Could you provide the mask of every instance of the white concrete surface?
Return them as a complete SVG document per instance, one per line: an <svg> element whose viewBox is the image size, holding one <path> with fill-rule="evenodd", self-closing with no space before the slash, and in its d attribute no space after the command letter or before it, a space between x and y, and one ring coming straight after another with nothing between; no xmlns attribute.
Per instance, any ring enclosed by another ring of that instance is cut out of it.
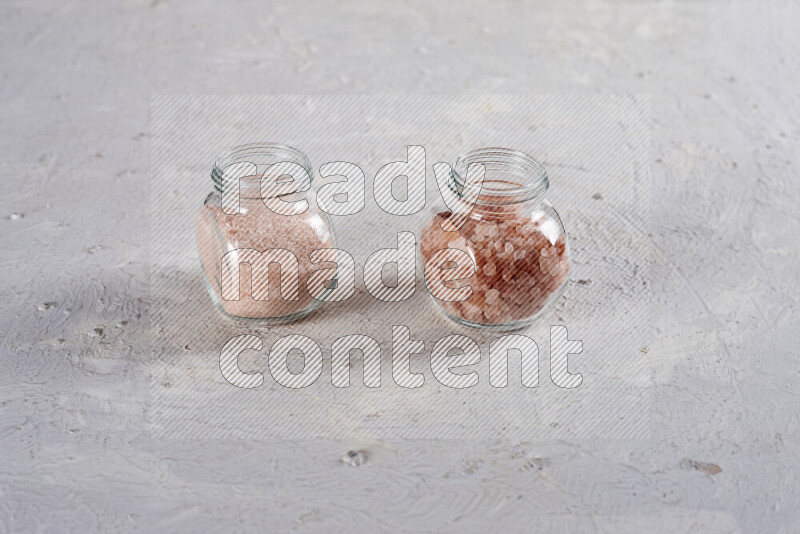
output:
<svg viewBox="0 0 800 534"><path fill-rule="evenodd" d="M9 2L0 5L2 133L0 137L0 263L4 272L0 317L0 530L9 532L206 531L408 531L737 532L800 532L798 357L798 143L799 7L793 2L545 2L284 3L270 6L259 2ZM652 376L649 436L639 439L478 437L474 439L325 437L181 439L154 433L154 370L160 363L150 352L150 103L152 94L395 93L649 93L652 121L652 338L646 352ZM341 461L353 449L359 461Z"/></svg>

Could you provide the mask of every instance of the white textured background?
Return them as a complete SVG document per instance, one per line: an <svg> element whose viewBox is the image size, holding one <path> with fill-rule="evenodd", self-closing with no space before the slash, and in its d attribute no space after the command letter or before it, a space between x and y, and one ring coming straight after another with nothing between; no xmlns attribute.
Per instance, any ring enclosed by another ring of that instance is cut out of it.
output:
<svg viewBox="0 0 800 534"><path fill-rule="evenodd" d="M1 197L0 246L4 280L0 289L0 531L298 531L385 530L445 531L536 530L591 532L798 532L800 437L798 390L798 146L800 9L795 2L635 2L291 3L273 6L258 2L67 2L10 0L0 4ZM518 440L484 438L472 440L160 440L152 436L149 276L150 97L159 93L396 93L638 93L651 95L653 191L653 332L647 355L653 374L650 440ZM357 467L341 462L347 450L362 450L367 462Z"/></svg>

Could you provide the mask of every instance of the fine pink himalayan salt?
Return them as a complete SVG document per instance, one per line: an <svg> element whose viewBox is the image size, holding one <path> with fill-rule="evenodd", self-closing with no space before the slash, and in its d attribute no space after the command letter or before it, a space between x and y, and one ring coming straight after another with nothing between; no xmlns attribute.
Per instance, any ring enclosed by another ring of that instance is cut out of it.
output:
<svg viewBox="0 0 800 534"><path fill-rule="evenodd" d="M225 214L217 204L210 203L200 210L197 219L198 250L205 275L216 304L229 316L254 319L281 318L312 309L317 304L309 293L305 283L310 272L336 265L323 263L314 265L310 261L310 255L314 250L333 247L333 237L326 222L317 214L310 210L298 215L286 216L270 212L265 206L256 204L261 199L253 199L249 208L243 200L243 213L234 215ZM246 248L261 251L272 249L284 249L293 253L298 260L299 280L299 299L286 301L280 294L284 276L277 265L269 265L269 300L256 300L252 297L251 268L248 264L240 264L239 300L226 300L221 296L220 279L221 260L227 251Z"/></svg>
<svg viewBox="0 0 800 534"><path fill-rule="evenodd" d="M459 302L439 301L440 305L451 315L479 324L498 325L530 318L541 310L566 281L569 270L565 239L562 233L552 241L545 233L539 220L533 221L518 214L505 214L501 217L467 220L457 233L445 232L440 225L443 219L449 216L449 212L440 212L422 229L420 250L423 263L435 252L448 247L458 236L467 244L456 248L470 250L475 262L475 274L464 281L472 287L472 294L469 299Z"/></svg>

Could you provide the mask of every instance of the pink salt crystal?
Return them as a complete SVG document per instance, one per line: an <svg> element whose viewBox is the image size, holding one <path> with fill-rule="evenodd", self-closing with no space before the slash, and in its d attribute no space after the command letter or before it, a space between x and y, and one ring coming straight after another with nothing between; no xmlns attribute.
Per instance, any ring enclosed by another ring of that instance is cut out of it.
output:
<svg viewBox="0 0 800 534"><path fill-rule="evenodd" d="M544 273L549 274L552 268L554 262L555 258L550 257L545 254L546 250L543 250L540 258L539 263L540 270Z"/></svg>
<svg viewBox="0 0 800 534"><path fill-rule="evenodd" d="M548 258L549 273L553 276L554 276L554 274L557 270L559 266L559 262L558 257L557 255L550 254L552 255Z"/></svg>
<svg viewBox="0 0 800 534"><path fill-rule="evenodd" d="M549 245L549 243L544 235L540 232L535 232L530 235L528 242L530 248L541 249Z"/></svg>
<svg viewBox="0 0 800 534"><path fill-rule="evenodd" d="M514 253L514 258L515 260L519 260L524 259L526 255L526 251L524 250L516 250Z"/></svg>
<svg viewBox="0 0 800 534"><path fill-rule="evenodd" d="M512 279L514 275L512 271L509 269L504 269L502 275L503 279L507 282L508 282Z"/></svg>
<svg viewBox="0 0 800 534"><path fill-rule="evenodd" d="M490 323L497 323L499 318L501 314L501 310L497 307L490 306L484 311L484 315Z"/></svg>
<svg viewBox="0 0 800 534"><path fill-rule="evenodd" d="M495 275L496 271L496 266L493 262L489 262L484 265L483 270L484 274L487 276L491 277Z"/></svg>
<svg viewBox="0 0 800 534"><path fill-rule="evenodd" d="M500 292L496 289L493 288L486 291L485 297L486 303L491 306L495 305L499 302L500 296Z"/></svg>
<svg viewBox="0 0 800 534"><path fill-rule="evenodd" d="M504 251L505 249L506 254L512 254L514 250L514 246L509 242L506 242L504 246Z"/></svg>

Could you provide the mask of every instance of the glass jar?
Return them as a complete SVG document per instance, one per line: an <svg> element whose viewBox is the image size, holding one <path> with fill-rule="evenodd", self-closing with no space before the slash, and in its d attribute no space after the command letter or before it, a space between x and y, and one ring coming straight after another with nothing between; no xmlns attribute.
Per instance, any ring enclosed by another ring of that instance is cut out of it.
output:
<svg viewBox="0 0 800 534"><path fill-rule="evenodd" d="M455 231L443 221L457 221L452 210L448 209L442 198L430 210L423 224L420 236L420 257L426 286L437 304L449 318L464 325L495 330L512 330L529 325L564 293L570 267L568 240L560 217L544 196L550 184L544 166L525 153L502 148L483 148L468 153L458 158L440 187L447 188L443 192L469 208L461 211L463 224ZM485 173L481 188L468 186L474 181L467 181L467 172L479 172L480 167L481 163ZM461 275L442 277L449 270L457 270Z"/></svg>
<svg viewBox="0 0 800 534"><path fill-rule="evenodd" d="M315 270L329 276L315 285L323 291L310 291L311 280L305 283L314 265L327 261L314 251L335 248L334 232L330 218L313 203L305 200L305 192L312 188L313 172L308 158L299 150L280 144L259 143L239 146L218 158L211 173L214 190L207 197L196 218L196 231L198 252L207 289L212 300L221 313L230 318L275 323L293 321L306 315L316 308L324 298L326 290L335 286L335 269Z"/></svg>

